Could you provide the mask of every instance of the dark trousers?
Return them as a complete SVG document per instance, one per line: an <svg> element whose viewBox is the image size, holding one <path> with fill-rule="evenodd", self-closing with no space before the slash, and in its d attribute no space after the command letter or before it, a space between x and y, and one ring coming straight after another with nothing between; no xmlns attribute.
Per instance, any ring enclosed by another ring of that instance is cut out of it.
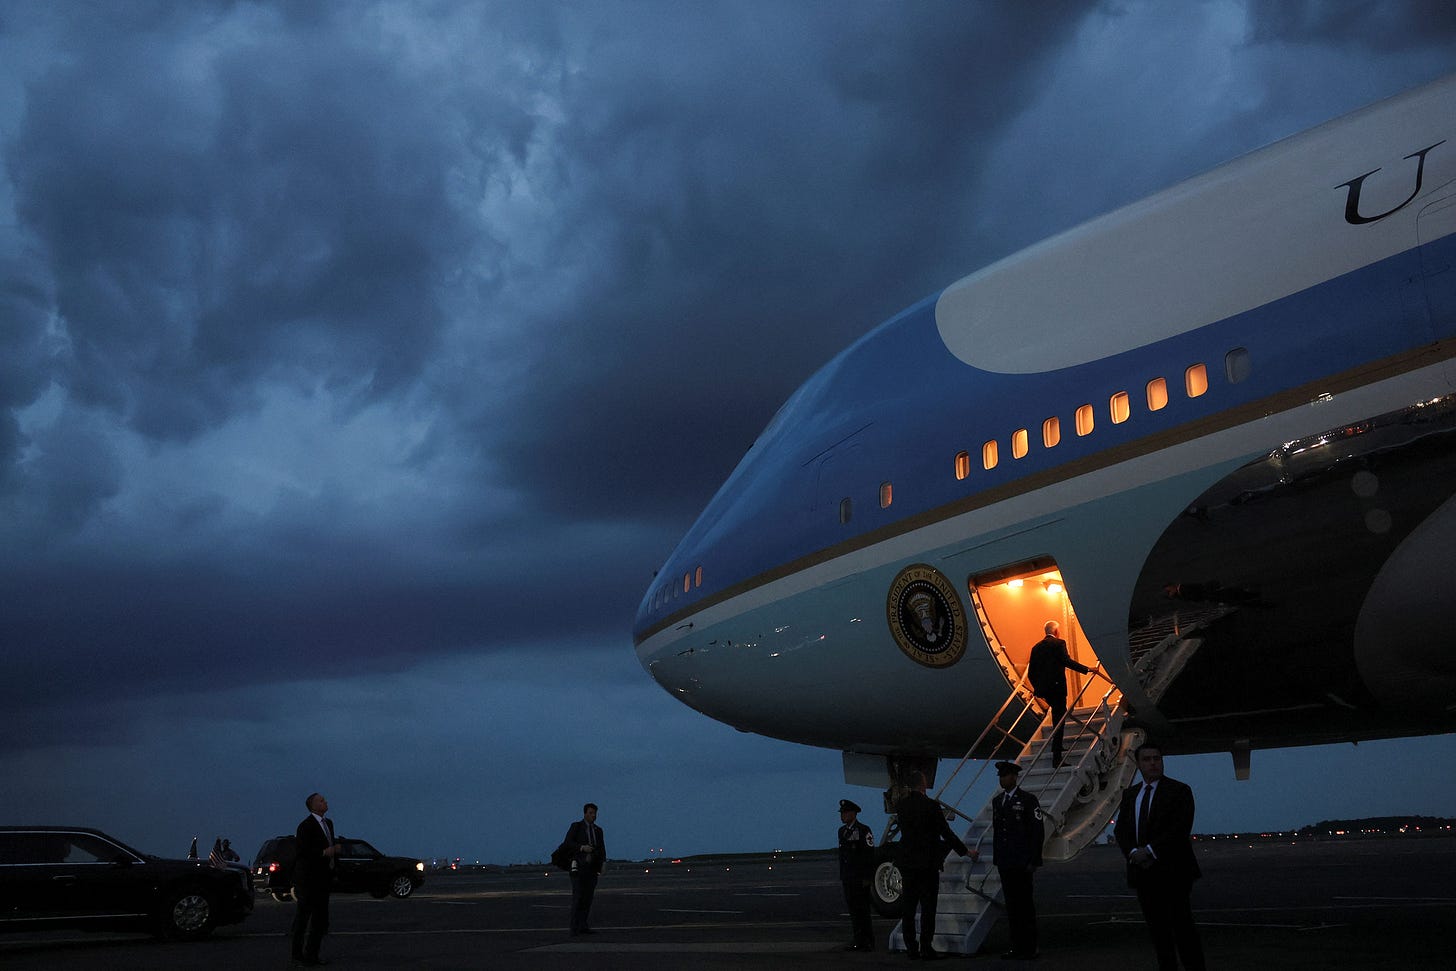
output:
<svg viewBox="0 0 1456 971"><path fill-rule="evenodd" d="M572 897L570 929L573 934L589 930L589 914L599 875L591 868L579 869L571 871Z"/></svg>
<svg viewBox="0 0 1456 971"><path fill-rule="evenodd" d="M873 948L874 942L871 918L871 902L868 881L860 879L842 880L842 885L847 908L851 917L853 943L862 948Z"/></svg>
<svg viewBox="0 0 1456 971"><path fill-rule="evenodd" d="M1061 763L1064 747L1064 719L1067 709L1065 691L1059 696L1039 696L1049 704L1051 720L1056 726L1052 734L1053 762Z"/></svg>
<svg viewBox="0 0 1456 971"><path fill-rule="evenodd" d="M1137 896L1154 945L1160 971L1177 971L1180 957L1186 971L1205 971L1203 951L1191 909L1191 884L1185 881L1141 880L1137 888Z"/></svg>
<svg viewBox="0 0 1456 971"><path fill-rule="evenodd" d="M292 953L293 958L318 959L322 940L329 928L329 909L330 887L326 881L314 886L296 886L294 890L297 906L291 929Z"/></svg>
<svg viewBox="0 0 1456 971"><path fill-rule="evenodd" d="M1033 890L1034 872L1028 866L998 868L1003 890L1003 896L1010 932L1011 950L1019 954L1030 955L1037 953L1037 929Z"/></svg>
<svg viewBox="0 0 1456 971"><path fill-rule="evenodd" d="M908 952L913 954L920 950L928 951L932 949L939 887L939 871L933 868L921 869L902 869L903 908L901 924L904 941ZM920 929L921 947L917 948L915 917L917 906L920 911Z"/></svg>

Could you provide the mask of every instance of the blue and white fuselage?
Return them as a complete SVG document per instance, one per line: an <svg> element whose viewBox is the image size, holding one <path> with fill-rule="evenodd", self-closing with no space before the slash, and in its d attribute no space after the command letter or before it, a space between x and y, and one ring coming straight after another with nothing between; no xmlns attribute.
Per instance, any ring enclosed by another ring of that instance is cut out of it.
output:
<svg viewBox="0 0 1456 971"><path fill-rule="evenodd" d="M876 328L815 373L785 404L668 559L641 603L633 632L640 661L664 688L699 711L748 731L852 752L961 755L1007 695L1008 681L972 592L979 579L1054 566L1094 657L1175 750L1200 752L1456 730L1456 661L1442 648L1452 628L1456 490L1456 76L1287 139L976 272ZM1130 645L1136 632L1200 601L1230 606L1176 684L1158 701L1140 698ZM950 646L936 613L963 639Z"/></svg>

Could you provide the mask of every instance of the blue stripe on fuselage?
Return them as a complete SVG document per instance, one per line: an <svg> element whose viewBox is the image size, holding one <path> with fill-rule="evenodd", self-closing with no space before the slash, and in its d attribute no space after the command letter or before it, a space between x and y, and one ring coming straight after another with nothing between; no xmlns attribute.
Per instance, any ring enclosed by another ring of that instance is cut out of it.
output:
<svg viewBox="0 0 1456 971"><path fill-rule="evenodd" d="M963 364L947 351L936 328L934 296L874 329L810 378L784 406L684 538L659 575L677 594L654 608L655 584L639 610L634 632L638 639L660 619L714 593L875 529L1107 449L1427 344L1432 340L1418 253L1414 249L1239 315L1110 357L1041 374L1000 374ZM1253 372L1238 385L1223 376L1224 354L1239 346L1249 351ZM1197 362L1207 365L1210 392L1192 400L1183 393L1183 369ZM1169 404L1155 413L1147 410L1144 387L1159 375L1168 381ZM1113 425L1108 415L1108 399L1119 390L1130 393L1131 420ZM1073 431L1075 408L1091 403L1097 422L1093 433L1081 439ZM1053 449L1041 447L1041 423L1055 414L1062 422L1062 442ZM1011 458L1010 434L1025 427L1033 444L1024 459ZM982 469L981 444L996 439L1001 462L992 470ZM954 455L969 451L972 471L965 481L954 478ZM678 579L702 565L703 585L685 594ZM882 510L877 500L881 482L893 483L893 505ZM847 496L854 502L851 522L839 523L839 500ZM1456 235L1437 244L1456 251Z"/></svg>

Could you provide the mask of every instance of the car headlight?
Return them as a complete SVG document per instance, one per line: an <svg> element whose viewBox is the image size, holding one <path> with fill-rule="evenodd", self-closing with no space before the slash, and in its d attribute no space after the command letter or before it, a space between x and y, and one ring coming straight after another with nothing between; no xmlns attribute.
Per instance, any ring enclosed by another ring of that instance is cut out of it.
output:
<svg viewBox="0 0 1456 971"><path fill-rule="evenodd" d="M422 861L416 863L416 867L417 871L422 872L424 871L424 865Z"/></svg>

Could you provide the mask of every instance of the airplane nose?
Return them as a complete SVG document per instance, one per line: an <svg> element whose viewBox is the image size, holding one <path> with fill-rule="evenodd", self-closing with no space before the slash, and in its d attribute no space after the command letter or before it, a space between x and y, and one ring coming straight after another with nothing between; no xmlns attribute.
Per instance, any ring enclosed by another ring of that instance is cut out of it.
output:
<svg viewBox="0 0 1456 971"><path fill-rule="evenodd" d="M1456 496L1442 504L1397 547L1375 578L1361 608L1355 631L1355 657L1362 679L1382 704L1420 711L1438 711L1451 708L1456 695L1456 653L1449 649L1456 623L1456 588L1450 568L1450 551L1456 547ZM1367 528L1379 530L1383 521L1367 519Z"/></svg>

